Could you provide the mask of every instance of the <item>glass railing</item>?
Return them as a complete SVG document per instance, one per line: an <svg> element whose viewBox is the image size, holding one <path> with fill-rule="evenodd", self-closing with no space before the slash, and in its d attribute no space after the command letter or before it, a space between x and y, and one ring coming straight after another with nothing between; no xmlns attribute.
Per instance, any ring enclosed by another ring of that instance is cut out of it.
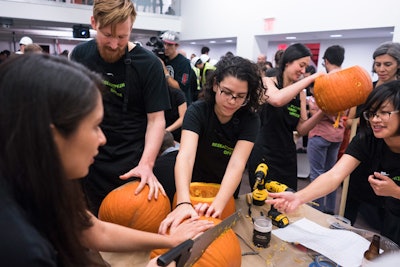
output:
<svg viewBox="0 0 400 267"><path fill-rule="evenodd" d="M151 13L156 14L169 15L180 16L180 6L181 0L131 0L135 5L137 13L138 12ZM93 4L94 0L54 0L57 2L62 2L70 4L91 5ZM35 0L43 2L47 0Z"/></svg>

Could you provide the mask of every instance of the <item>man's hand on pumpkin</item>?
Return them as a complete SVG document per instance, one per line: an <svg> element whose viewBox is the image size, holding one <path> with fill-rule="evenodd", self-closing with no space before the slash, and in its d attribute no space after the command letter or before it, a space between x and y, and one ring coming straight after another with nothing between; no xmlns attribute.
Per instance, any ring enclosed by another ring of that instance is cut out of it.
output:
<svg viewBox="0 0 400 267"><path fill-rule="evenodd" d="M166 196L165 190L154 174L152 170L152 168L146 166L140 165L137 166L126 173L120 176L119 178L124 180L129 178L136 177L140 178L140 183L135 192L136 195L140 193L142 191L146 184L149 186L149 191L148 198L150 201L154 195L154 199L158 199L159 192Z"/></svg>

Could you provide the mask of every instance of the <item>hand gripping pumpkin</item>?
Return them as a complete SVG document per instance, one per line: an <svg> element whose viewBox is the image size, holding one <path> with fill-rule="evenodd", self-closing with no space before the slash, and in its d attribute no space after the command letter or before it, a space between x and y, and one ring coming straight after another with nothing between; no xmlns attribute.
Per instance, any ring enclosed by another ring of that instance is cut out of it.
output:
<svg viewBox="0 0 400 267"><path fill-rule="evenodd" d="M220 188L220 184L212 183L192 182L190 185L190 200L193 206L199 203L206 203L211 204L214 200ZM234 198L232 196L226 205L221 215L221 219L224 219L234 213L236 209L235 204ZM176 205L176 194L173 201L173 207L177 206Z"/></svg>
<svg viewBox="0 0 400 267"><path fill-rule="evenodd" d="M366 70L359 66L355 66L326 74L315 79L314 86L314 97L320 109L329 114L335 115L350 108L364 103L369 94L372 90L372 81L370 76Z"/></svg>
<svg viewBox="0 0 400 267"><path fill-rule="evenodd" d="M210 244L198 261L194 263L193 267L240 267L242 258L241 253L240 243L236 235L232 229L229 229L223 233L215 240ZM157 256L161 255L168 251L168 249L156 249L151 252L150 257L153 258ZM222 220L215 218L201 216L200 219L203 220L209 220L213 221L216 226Z"/></svg>
<svg viewBox="0 0 400 267"><path fill-rule="evenodd" d="M108 194L103 201L100 207L98 216L100 220L114 223L135 229L150 232L157 233L160 224L171 211L169 198L161 194L160 193L156 201L153 197L150 201L147 199L149 191L149 187L146 185L142 191L137 195L134 193L139 184L139 181L131 181L115 189Z"/></svg>

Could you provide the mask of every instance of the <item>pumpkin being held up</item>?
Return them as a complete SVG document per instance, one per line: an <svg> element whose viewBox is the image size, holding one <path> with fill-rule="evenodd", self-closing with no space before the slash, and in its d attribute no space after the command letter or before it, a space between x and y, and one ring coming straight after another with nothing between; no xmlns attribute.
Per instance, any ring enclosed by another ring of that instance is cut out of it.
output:
<svg viewBox="0 0 400 267"><path fill-rule="evenodd" d="M137 195L135 195L135 191L139 184L138 180L135 181L129 182L111 191L104 199L100 207L98 216L100 220L115 223L124 226L143 231L157 233L159 226L161 223L171 211L169 198L160 193L156 201L153 197L149 202L148 198L149 188L147 184L142 191Z"/></svg>
<svg viewBox="0 0 400 267"><path fill-rule="evenodd" d="M319 108L326 113L329 114L335 115L350 108L364 103L369 94L372 90L372 81L370 76L366 70L359 66L354 66L348 68L326 74L315 79L314 86L314 97Z"/></svg>

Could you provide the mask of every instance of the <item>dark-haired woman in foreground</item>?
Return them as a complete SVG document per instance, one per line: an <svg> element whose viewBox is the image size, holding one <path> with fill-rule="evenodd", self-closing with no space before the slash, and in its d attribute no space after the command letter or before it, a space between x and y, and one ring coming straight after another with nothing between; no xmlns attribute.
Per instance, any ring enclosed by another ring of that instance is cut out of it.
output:
<svg viewBox="0 0 400 267"><path fill-rule="evenodd" d="M78 178L84 177L98 152L98 147L105 144L106 140L99 125L103 117L103 108L100 90L102 83L101 79L81 65L71 62L64 58L45 55L33 54L12 58L0 66L0 256L3 266L92 266L105 264L100 259L96 264L89 255L88 250L122 252L141 250L149 250L159 247L173 247L210 227L210 224L193 220L181 225L181 229L168 237L139 231L113 224L100 221L88 211Z"/></svg>

